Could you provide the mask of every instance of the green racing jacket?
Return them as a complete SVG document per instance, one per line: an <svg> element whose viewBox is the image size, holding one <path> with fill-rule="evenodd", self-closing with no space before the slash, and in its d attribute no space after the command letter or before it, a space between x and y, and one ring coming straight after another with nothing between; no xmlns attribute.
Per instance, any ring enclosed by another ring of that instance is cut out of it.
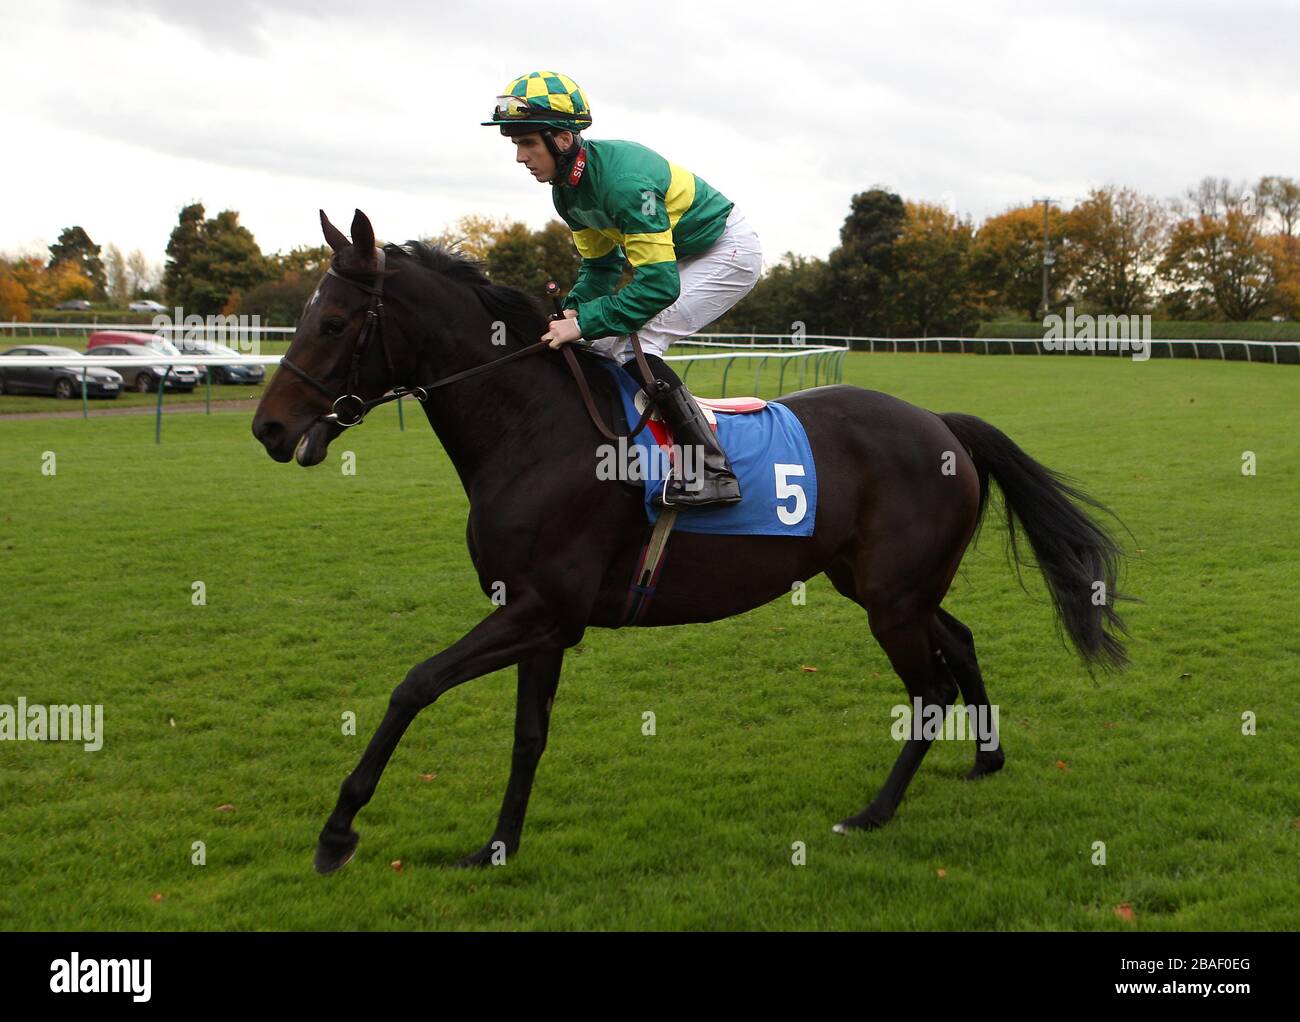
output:
<svg viewBox="0 0 1300 1022"><path fill-rule="evenodd" d="M582 336L588 339L629 334L678 299L680 288L677 258L705 251L720 238L734 204L700 178L638 143L613 140L586 140L568 175L552 185L555 209L573 232L575 244L583 261L576 281L563 306L577 309ZM622 272L625 253L634 270L632 280L615 293Z"/></svg>

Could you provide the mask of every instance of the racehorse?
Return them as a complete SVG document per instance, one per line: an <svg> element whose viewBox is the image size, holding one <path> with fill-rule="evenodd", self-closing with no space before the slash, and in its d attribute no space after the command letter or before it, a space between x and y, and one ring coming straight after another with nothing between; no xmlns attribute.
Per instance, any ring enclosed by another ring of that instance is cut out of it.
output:
<svg viewBox="0 0 1300 1022"><path fill-rule="evenodd" d="M308 302L283 361L259 403L251 429L273 459L311 467L324 459L330 442L377 404L408 392L419 398L469 497L468 549L481 586L490 596L504 585L505 601L454 644L411 668L394 690L383 718L321 832L313 865L324 874L350 861L359 840L352 821L370 799L399 740L419 712L457 684L517 665L517 702L511 771L492 838L459 865L482 865L516 853L567 647L577 645L588 627L617 627L648 524L641 491L600 477L594 468L600 436L562 359L538 342L547 320L539 301L488 279L480 266L450 251L417 243L377 248L371 222L357 210L350 241L321 214L322 230L334 253L330 269ZM1032 459L998 429L968 414L935 414L891 396L847 385L820 386L779 398L805 428L821 483L812 537L676 533L643 627L712 621L758 608L820 573L866 612L869 626L914 703L933 718L961 695L973 719L988 719L989 705L971 631L940 605L985 512L991 478L1002 490L1012 550L1019 566L1018 527L1044 576L1059 624L1088 666L1123 667L1125 626L1114 606L1121 551L1107 531L1079 506L1106 509L1063 477ZM891 819L933 739L926 734L907 737L884 784L865 809L833 826L837 832L877 828ZM980 743L968 780L1001 769L1005 754L996 740ZM588 385L608 395L614 383L583 357Z"/></svg>

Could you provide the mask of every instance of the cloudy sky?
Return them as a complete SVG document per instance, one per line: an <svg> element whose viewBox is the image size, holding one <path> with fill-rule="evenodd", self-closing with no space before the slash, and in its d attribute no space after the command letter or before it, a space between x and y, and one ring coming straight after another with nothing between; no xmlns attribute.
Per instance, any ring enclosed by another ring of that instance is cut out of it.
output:
<svg viewBox="0 0 1300 1022"><path fill-rule="evenodd" d="M769 262L788 250L824 257L834 244L852 193L880 183L909 198L948 203L976 220L1044 194L1072 202L1097 184L1118 183L1169 198L1208 174L1251 181L1266 173L1300 176L1299 4L1291 0L1095 0L1091 2L717 2L589 3L308 0L0 0L6 87L0 122L1 253L43 248L67 225L81 224L99 244L140 249L158 264L180 207L198 199L210 212L235 208L266 252L319 242L318 207L346 226L354 207L364 208L386 241L435 234L467 212L518 219L538 227L552 215L548 191L514 163L511 144L480 125L507 80L530 69L560 69L583 85L595 115L589 137L635 139L700 175L741 206L759 230Z"/></svg>

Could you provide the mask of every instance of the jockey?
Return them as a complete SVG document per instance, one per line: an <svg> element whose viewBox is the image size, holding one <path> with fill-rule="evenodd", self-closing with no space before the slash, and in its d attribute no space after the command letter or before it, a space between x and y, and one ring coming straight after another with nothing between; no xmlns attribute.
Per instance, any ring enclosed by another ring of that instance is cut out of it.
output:
<svg viewBox="0 0 1300 1022"><path fill-rule="evenodd" d="M667 483L664 505L697 508L739 502L740 487L711 427L677 375L661 358L673 342L691 336L726 312L755 287L763 259L757 236L731 201L692 173L633 141L585 140L580 133L592 123L590 107L575 81L554 71L536 71L513 80L499 98L490 122L516 145L516 162L525 164L538 182L551 184L555 209L570 229L583 262L576 282L564 302L564 318L555 320L543 337L553 348L586 338L585 345L621 363L637 380L629 334L636 331L660 392L653 397L682 451L692 444L702 458L682 458L682 469ZM632 280L616 292L626 258L633 268Z"/></svg>

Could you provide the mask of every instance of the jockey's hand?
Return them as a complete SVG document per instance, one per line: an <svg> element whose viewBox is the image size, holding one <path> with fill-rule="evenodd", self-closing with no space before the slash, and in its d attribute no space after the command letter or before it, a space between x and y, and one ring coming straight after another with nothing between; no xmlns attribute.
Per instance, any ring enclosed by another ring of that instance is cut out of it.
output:
<svg viewBox="0 0 1300 1022"><path fill-rule="evenodd" d="M552 321L547 332L541 336L541 340L548 341L551 349L558 349L564 344L579 340L582 336L580 327L577 321L577 310L567 308L564 312L564 318Z"/></svg>

